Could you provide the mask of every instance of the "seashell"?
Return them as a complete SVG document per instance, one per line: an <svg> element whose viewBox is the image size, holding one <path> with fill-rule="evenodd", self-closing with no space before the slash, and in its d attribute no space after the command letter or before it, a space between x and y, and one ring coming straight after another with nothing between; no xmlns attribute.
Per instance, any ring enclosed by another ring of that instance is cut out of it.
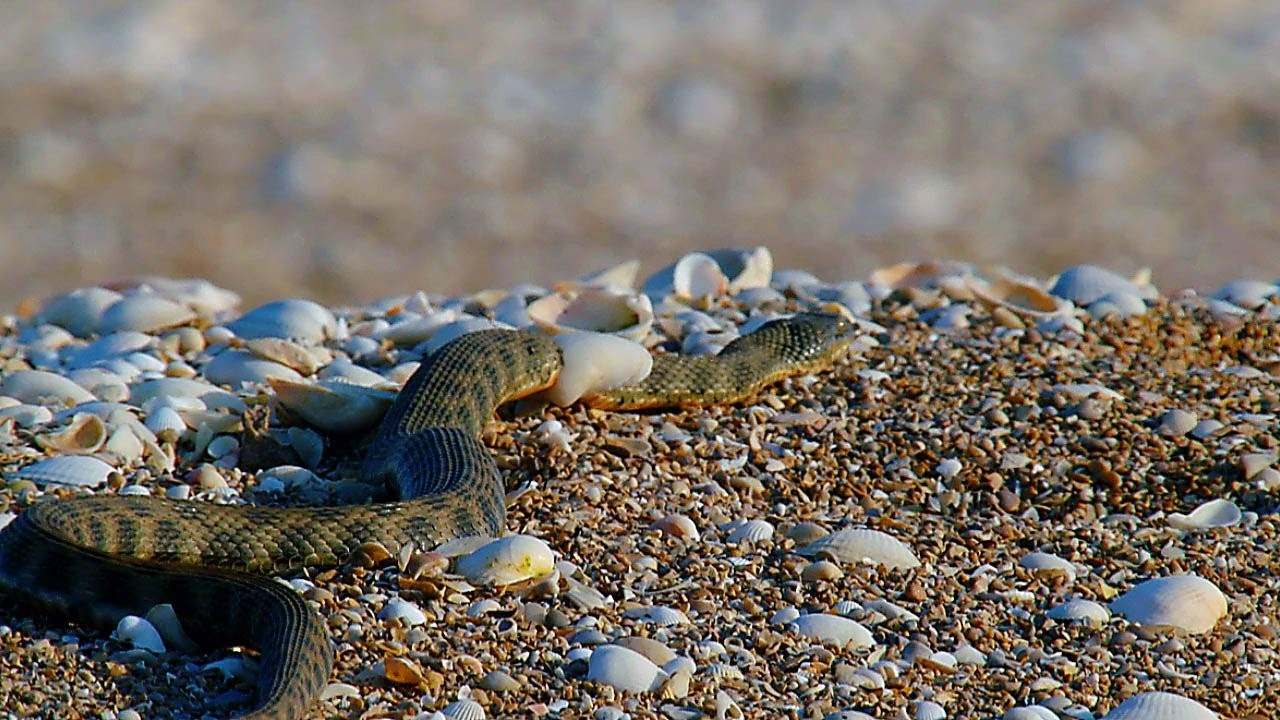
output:
<svg viewBox="0 0 1280 720"><path fill-rule="evenodd" d="M1242 473L1245 480L1251 480L1264 470L1270 467L1276 462L1277 456L1270 453L1248 453L1241 456L1239 460L1239 465Z"/></svg>
<svg viewBox="0 0 1280 720"><path fill-rule="evenodd" d="M299 299L287 299L267 303L250 310L239 318L227 324L226 328L240 338L249 339L271 337L288 339L313 344L317 344L336 335L338 321L329 310L312 301Z"/></svg>
<svg viewBox="0 0 1280 720"><path fill-rule="evenodd" d="M684 256L672 267L671 274L670 294L683 301L699 303L707 303L713 298L723 295L728 291L728 279L713 258L703 253L694 252ZM646 281L646 294L649 290L649 285Z"/></svg>
<svg viewBox="0 0 1280 720"><path fill-rule="evenodd" d="M736 248L710 250L706 254L716 261L720 269L728 279L728 292L734 295L744 290L769 287L773 272L773 258L767 247L759 246L751 250Z"/></svg>
<svg viewBox="0 0 1280 720"><path fill-rule="evenodd" d="M654 315L651 301L648 296L630 291L623 292L600 288L588 288L574 293L560 292L548 295L533 302L527 308L528 316L538 327L550 333L581 331L611 333L639 342L646 337L653 323Z"/></svg>
<svg viewBox="0 0 1280 720"><path fill-rule="evenodd" d="M81 387L87 389L97 398L106 401L122 401L128 399L129 391L125 379L113 372L100 368L90 368L70 371L65 376Z"/></svg>
<svg viewBox="0 0 1280 720"><path fill-rule="evenodd" d="M614 644L629 648L643 655L657 665L664 666L677 658L676 653L662 643L649 638L634 636L626 636L614 641ZM665 670L668 674L672 674L673 670Z"/></svg>
<svg viewBox="0 0 1280 720"><path fill-rule="evenodd" d="M1022 317L1041 318L1070 311L1072 304L1046 291L1036 283L1007 274L1002 274L989 284L976 278L968 278L967 286L977 300L985 305L988 309L1003 308Z"/></svg>
<svg viewBox="0 0 1280 720"><path fill-rule="evenodd" d="M838 565L826 560L818 560L811 563L804 568L801 573L801 578L807 582L816 582L836 580L841 578L845 575Z"/></svg>
<svg viewBox="0 0 1280 720"><path fill-rule="evenodd" d="M501 609L501 604L493 598L485 598L474 602L469 605L466 611L466 615L471 618L478 618L497 611Z"/></svg>
<svg viewBox="0 0 1280 720"><path fill-rule="evenodd" d="M66 453L79 454L90 454L96 452L107 441L107 428L102 419L96 415L84 413L77 413L66 427L56 432L37 436L37 442L41 447Z"/></svg>
<svg viewBox="0 0 1280 720"><path fill-rule="evenodd" d="M83 487L95 487L106 483L108 475L114 470L112 466L94 457L81 455L61 455L33 463L17 471L16 478L32 481L38 485L49 484Z"/></svg>
<svg viewBox="0 0 1280 720"><path fill-rule="evenodd" d="M554 554L546 543L536 537L516 534L495 539L459 558L456 570L472 584L502 586L545 575L555 568Z"/></svg>
<svg viewBox="0 0 1280 720"><path fill-rule="evenodd" d="M882 599L875 599L866 602L864 605L865 610L879 613L889 620L904 620L910 622L915 622L919 620L918 616L905 608L890 601Z"/></svg>
<svg viewBox="0 0 1280 720"><path fill-rule="evenodd" d="M323 348L308 348L288 340L277 338L255 338L245 342L245 349L257 357L289 367L303 375L313 374L332 359L332 355Z"/></svg>
<svg viewBox="0 0 1280 720"><path fill-rule="evenodd" d="M801 616L799 610L792 606L788 606L779 610L770 617L769 622L770 625L787 625L793 622Z"/></svg>
<svg viewBox="0 0 1280 720"><path fill-rule="evenodd" d="M160 398L189 398L201 400L202 405L201 409L218 410L225 409L242 413L246 408L244 401L232 393L202 380L166 377L139 382L130 386L130 399L132 404L146 408L148 404ZM192 409L174 405L177 410Z"/></svg>
<svg viewBox="0 0 1280 720"><path fill-rule="evenodd" d="M683 514L670 514L654 523L653 527L657 528L667 534L691 542L696 542L701 539L698 529L692 520Z"/></svg>
<svg viewBox="0 0 1280 720"><path fill-rule="evenodd" d="M685 613L677 609L665 606L649 606L627 609L623 614L624 618L645 620L661 627L688 624L689 619Z"/></svg>
<svg viewBox="0 0 1280 720"><path fill-rule="evenodd" d="M268 381L275 393L279 403L313 426L327 433L340 434L350 434L372 427L378 423L386 413L396 396L395 392L365 387L341 381L325 380L314 383L281 379L273 379Z"/></svg>
<svg viewBox="0 0 1280 720"><path fill-rule="evenodd" d="M39 405L19 404L0 408L0 419L11 418L19 427L30 428L45 424L53 420L55 415L47 408Z"/></svg>
<svg viewBox="0 0 1280 720"><path fill-rule="evenodd" d="M660 687L660 699L681 699L688 695L690 682L692 678L692 672L683 668L674 672ZM620 720L630 720L630 716L624 713L620 715ZM595 719L600 720L599 711Z"/></svg>
<svg viewBox="0 0 1280 720"><path fill-rule="evenodd" d="M70 368L86 368L108 360L153 347L157 340L152 336L141 332L131 331L124 331L105 335L82 347L64 348L61 354L64 364Z"/></svg>
<svg viewBox="0 0 1280 720"><path fill-rule="evenodd" d="M824 527L815 522L807 521L802 521L788 528L785 534L787 538L797 543L802 543L807 544L829 535L829 531Z"/></svg>
<svg viewBox="0 0 1280 720"><path fill-rule="evenodd" d="M186 433L187 427L180 414L170 406L159 406L152 409L148 414L144 425L163 442L175 442Z"/></svg>
<svg viewBox="0 0 1280 720"><path fill-rule="evenodd" d="M869 630L856 621L836 615L813 613L798 617L791 625L800 636L817 640L823 643L839 646L851 645L855 648L872 647L875 643Z"/></svg>
<svg viewBox="0 0 1280 720"><path fill-rule="evenodd" d="M1104 319L1110 316L1125 318L1140 316L1146 313L1148 309L1143 299L1139 296L1127 293L1109 293L1088 306L1088 310L1091 316L1096 319Z"/></svg>
<svg viewBox="0 0 1280 720"><path fill-rule="evenodd" d="M1260 489L1266 491L1272 491L1280 488L1280 471L1271 467L1267 467L1260 471L1254 478L1255 485Z"/></svg>
<svg viewBox="0 0 1280 720"><path fill-rule="evenodd" d="M877 720L872 716L859 711L851 710L845 710L827 714L822 720Z"/></svg>
<svg viewBox="0 0 1280 720"><path fill-rule="evenodd" d="M1180 437L1185 435L1195 428L1198 422L1197 416L1191 412L1176 408L1168 411L1161 416L1157 425L1157 432L1167 437Z"/></svg>
<svg viewBox="0 0 1280 720"><path fill-rule="evenodd" d="M640 266L640 260L632 259L603 269L580 276L570 285L594 287L629 288L634 287Z"/></svg>
<svg viewBox="0 0 1280 720"><path fill-rule="evenodd" d="M544 393L547 399L561 406L567 406L583 397L599 391L629 385L643 380L652 368L653 358L643 346L619 337L595 333L576 332L556 335L554 339L563 352L563 366L554 386Z"/></svg>
<svg viewBox="0 0 1280 720"><path fill-rule="evenodd" d="M957 663L961 665L980 666L984 666L987 661L986 655L969 644L964 644L958 648L952 653L955 658Z"/></svg>
<svg viewBox="0 0 1280 720"><path fill-rule="evenodd" d="M184 652L194 652L198 646L187 634L182 626L174 608L170 603L154 605L145 615L145 620L152 624L166 645Z"/></svg>
<svg viewBox="0 0 1280 720"><path fill-rule="evenodd" d="M135 331L149 333L168 329L187 324L196 318L196 313L189 308L152 293L138 292L124 297L110 306L103 312L98 325L98 331L104 334L125 331Z"/></svg>
<svg viewBox="0 0 1280 720"><path fill-rule="evenodd" d="M1079 622L1096 627L1100 626L1109 621L1111 615L1105 606L1091 600L1077 598L1069 600L1054 607L1047 611L1047 616L1053 620Z"/></svg>
<svg viewBox="0 0 1280 720"><path fill-rule="evenodd" d="M1214 499L1201 504L1189 514L1171 513L1167 519L1170 525L1176 528L1184 530L1199 530L1234 526L1240 522L1242 514L1238 506L1230 500L1222 499Z"/></svg>
<svg viewBox="0 0 1280 720"><path fill-rule="evenodd" d="M1163 692L1147 692L1129 698L1110 711L1102 720L1219 720L1219 715L1195 700L1175 694Z"/></svg>
<svg viewBox="0 0 1280 720"><path fill-rule="evenodd" d="M971 271L967 265L951 262L905 262L875 270L868 276L868 283L879 288L889 290L922 287L936 287L939 280L944 277L969 275Z"/></svg>
<svg viewBox="0 0 1280 720"><path fill-rule="evenodd" d="M166 648L159 632L149 621L144 618L133 615L125 615L117 624L112 636L116 640L129 643L133 648L144 649L156 654L162 654L166 652Z"/></svg>
<svg viewBox="0 0 1280 720"><path fill-rule="evenodd" d="M455 339L469 333L495 328L500 328L505 326L486 318L463 316L463 317L440 328L426 341L414 347L414 352L426 357Z"/></svg>
<svg viewBox="0 0 1280 720"><path fill-rule="evenodd" d="M98 332L100 322L104 311L123 297L119 292L99 287L90 287L75 290L55 297L46 302L37 316L37 322L55 324L78 337L87 337Z"/></svg>
<svg viewBox="0 0 1280 720"><path fill-rule="evenodd" d="M204 377L211 382L236 388L243 384L266 384L272 379L280 379L300 382L304 379L294 370L278 363L258 358L250 353L240 350L227 350L218 354L203 367Z"/></svg>
<svg viewBox="0 0 1280 720"><path fill-rule="evenodd" d="M671 294L683 301L704 302L711 298L752 288L768 287L773 275L773 259L767 248L758 247L753 250L737 249L721 249L688 254L646 279L642 291L656 302Z"/></svg>
<svg viewBox="0 0 1280 720"><path fill-rule="evenodd" d="M1142 297L1142 292L1135 283L1111 271L1092 265L1077 265L1064 270L1056 279L1048 291L1052 295L1069 300L1079 306L1087 306L1111 294L1124 294Z"/></svg>
<svg viewBox="0 0 1280 720"><path fill-rule="evenodd" d="M318 466L323 455L324 449L324 440L319 434L309 429L297 427L290 427L287 432L290 446L298 455L305 466L313 468Z"/></svg>
<svg viewBox="0 0 1280 720"><path fill-rule="evenodd" d="M812 289L814 300L824 303L835 303L853 315L863 315L871 311L871 297L863 283L852 281L826 285L822 285ZM740 302L755 301L748 307L758 307L767 301L780 307L785 304L785 297L765 287L764 290L775 293L776 297L765 295L761 297L754 297L745 293L739 293L738 298Z"/></svg>
<svg viewBox="0 0 1280 720"><path fill-rule="evenodd" d="M726 720L731 719L739 720L744 717L744 713L730 695L722 690L717 690L715 698L715 716L716 720Z"/></svg>
<svg viewBox="0 0 1280 720"><path fill-rule="evenodd" d="M945 710L942 706L935 702L927 700L921 700L916 703L913 714L913 720L945 720L947 716Z"/></svg>
<svg viewBox="0 0 1280 720"><path fill-rule="evenodd" d="M1011 708L1003 714L1002 720L1058 720L1059 716L1047 707L1036 705L1023 707Z"/></svg>
<svg viewBox="0 0 1280 720"><path fill-rule="evenodd" d="M109 437L102 446L102 450L114 457L122 464L128 465L142 457L145 450L144 443L128 425L120 425L114 429Z"/></svg>
<svg viewBox="0 0 1280 720"><path fill-rule="evenodd" d="M1213 299L1225 301L1246 309L1254 310L1268 303L1270 299L1280 293L1280 286L1265 282L1241 279L1228 282L1216 290L1209 296Z"/></svg>
<svg viewBox="0 0 1280 720"><path fill-rule="evenodd" d="M508 673L501 670L493 670L486 674L479 683L482 688L495 692L513 692L520 689L521 685L520 681Z"/></svg>
<svg viewBox="0 0 1280 720"><path fill-rule="evenodd" d="M886 685L884 676L877 672L869 668L859 668L852 673L848 680L850 685L861 689L874 690L883 690Z"/></svg>
<svg viewBox="0 0 1280 720"><path fill-rule="evenodd" d="M138 279L137 283L155 294L191 308L202 315L211 317L231 310L240 303L240 297L236 293L219 287L204 279L192 278L177 279L157 276L146 276Z"/></svg>
<svg viewBox="0 0 1280 720"><path fill-rule="evenodd" d="M0 383L0 395L11 397L27 404L64 406L91 402L96 399L90 392L64 376L41 370L21 370L7 375Z"/></svg>
<svg viewBox="0 0 1280 720"><path fill-rule="evenodd" d="M423 315L405 313L395 318L395 322L373 333L374 339L390 342L399 347L415 346L429 339L442 328L463 319L464 315L459 309L446 309Z"/></svg>
<svg viewBox="0 0 1280 720"><path fill-rule="evenodd" d="M1050 391L1054 393L1060 393L1074 401L1078 401L1097 396L1112 400L1124 400L1123 396L1117 392L1099 384L1093 383L1068 383L1054 385Z"/></svg>
<svg viewBox="0 0 1280 720"><path fill-rule="evenodd" d="M410 659L387 655L383 663L384 677L393 684L415 686L425 682L425 677L420 667Z"/></svg>
<svg viewBox="0 0 1280 720"><path fill-rule="evenodd" d="M441 711L445 718L452 720L483 720L486 716L483 707L478 703L468 698L461 698L449 704Z"/></svg>
<svg viewBox="0 0 1280 720"><path fill-rule="evenodd" d="M1212 437L1226 427L1224 423L1212 418L1199 421L1195 427L1190 431L1190 435L1200 440L1206 440Z"/></svg>
<svg viewBox="0 0 1280 720"><path fill-rule="evenodd" d="M927 312L921 315L921 320L928 323L934 329L943 332L950 332L964 329L970 326L968 318L971 311L967 305L955 304Z"/></svg>
<svg viewBox="0 0 1280 720"><path fill-rule="evenodd" d="M1020 566L1032 571L1035 575L1054 576L1064 576L1069 581L1074 581L1076 577L1076 568L1070 561L1053 554L1041 552L1032 552L1022 557L1019 562Z"/></svg>
<svg viewBox="0 0 1280 720"><path fill-rule="evenodd" d="M814 556L821 554L829 555L838 562L849 564L866 561L893 569L907 569L918 567L920 563L908 546L886 533L877 530L862 528L852 528L838 531L814 541L798 551L801 555Z"/></svg>
<svg viewBox="0 0 1280 720"><path fill-rule="evenodd" d="M954 458L948 458L939 463L935 470L939 476L945 480L949 480L955 477L962 470L963 466L961 462Z"/></svg>
<svg viewBox="0 0 1280 720"><path fill-rule="evenodd" d="M642 654L626 647L618 645L602 645L592 651L588 664L587 679L609 685L617 690L629 692L647 692L659 689L668 677L664 671Z"/></svg>
<svg viewBox="0 0 1280 720"><path fill-rule="evenodd" d="M318 374L319 379L324 380L339 381L366 387L390 388L388 379L370 369L355 364L346 358L338 357L327 365Z"/></svg>
<svg viewBox="0 0 1280 720"><path fill-rule="evenodd" d="M354 686L346 683L335 683L327 684L320 695L322 700L333 700L341 698L353 698L360 697L361 691Z"/></svg>
<svg viewBox="0 0 1280 720"><path fill-rule="evenodd" d="M1112 602L1109 609L1137 624L1159 628L1168 627L1196 634L1209 632L1228 611L1226 596L1210 581L1192 574L1185 574L1151 579L1139 584Z"/></svg>
<svg viewBox="0 0 1280 720"><path fill-rule="evenodd" d="M767 521L758 519L746 521L736 525L726 538L726 542L736 544L746 542L757 543L771 540L774 533L774 526Z"/></svg>
<svg viewBox="0 0 1280 720"><path fill-rule="evenodd" d="M426 623L426 615L417 605L397 596L388 600L378 614L379 620L399 620L410 627Z"/></svg>

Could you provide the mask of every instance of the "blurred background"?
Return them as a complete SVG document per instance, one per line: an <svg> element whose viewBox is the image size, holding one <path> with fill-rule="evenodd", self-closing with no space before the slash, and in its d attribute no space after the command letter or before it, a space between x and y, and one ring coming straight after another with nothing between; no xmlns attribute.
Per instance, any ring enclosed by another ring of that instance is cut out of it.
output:
<svg viewBox="0 0 1280 720"><path fill-rule="evenodd" d="M952 3L924 0L520 3L437 0L403 3L209 2L17 2L0 4L0 299L6 308L25 297L144 272L208 277L253 301L292 294L349 303L416 288L445 292L560 279L636 256L654 270L690 248L769 244L779 266L807 268L828 279L861 277L878 266L909 259L955 258L1045 275L1086 260L1127 272L1150 265L1158 285L1212 287L1229 277L1280 277L1280 5L1241 1Z"/></svg>

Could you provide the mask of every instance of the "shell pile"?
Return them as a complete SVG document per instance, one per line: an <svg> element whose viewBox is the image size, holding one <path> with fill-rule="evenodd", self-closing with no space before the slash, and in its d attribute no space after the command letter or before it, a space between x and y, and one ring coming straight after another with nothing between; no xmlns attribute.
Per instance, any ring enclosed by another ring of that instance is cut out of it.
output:
<svg viewBox="0 0 1280 720"><path fill-rule="evenodd" d="M92 492L163 495L179 502L351 503L376 495L358 480L361 435L373 427L423 358L462 334L490 327L520 327L553 335L567 355L560 385L503 416L484 437L509 483L507 537L459 539L436 548L361 547L352 565L287 582L325 616L339 659L319 715L417 718L543 717L1132 718L1268 717L1280 701L1276 500L1280 484L1280 291L1271 283L1241 280L1207 294L1162 295L1149 280L1083 264L1044 280L950 262L906 263L875 271L865 283L776 268L767 248L694 252L642 279L633 261L545 288L531 285L451 297L417 291L347 308L290 298L242 310L237 295L202 282L153 278L56 294L28 316L0 317L0 523L9 522L33 502ZM247 697L255 662L234 653L199 665L187 662L180 619L157 612L122 619L111 637L3 608L0 617L5 666L0 693L17 716L200 716L209 697ZM647 415L596 412L573 403L584 394L645 376L653 353L713 354L770 319L806 309L843 314L862 330L849 357L821 375L786 380L741 406Z"/></svg>

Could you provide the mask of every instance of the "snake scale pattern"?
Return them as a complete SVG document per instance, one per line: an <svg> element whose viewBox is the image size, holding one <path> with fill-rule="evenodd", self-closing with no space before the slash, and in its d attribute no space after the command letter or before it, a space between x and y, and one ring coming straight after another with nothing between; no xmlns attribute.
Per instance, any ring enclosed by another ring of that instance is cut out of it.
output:
<svg viewBox="0 0 1280 720"><path fill-rule="evenodd" d="M504 489L496 462L478 438L500 404L550 387L561 369L561 352L551 338L517 330L486 330L461 336L426 359L397 397L367 451L362 473L366 480L385 483L398 501L360 506L286 508L218 505L133 496L93 496L34 504L0 532L0 590L34 606L109 629L125 614L143 615L155 604L171 603L193 641L208 647L252 646L261 653L256 705L245 717L260 720L302 718L328 681L334 656L321 619L294 591L269 576L308 568L340 565L365 543L379 542L394 555L406 544L425 549L460 536L503 533ZM814 371L827 366L846 349L852 337L852 326L834 315L804 314L766 323L755 332L736 339L715 357L655 356L653 371L640 384L599 393L584 400L592 406L617 410L648 409L738 402L785 376Z"/></svg>

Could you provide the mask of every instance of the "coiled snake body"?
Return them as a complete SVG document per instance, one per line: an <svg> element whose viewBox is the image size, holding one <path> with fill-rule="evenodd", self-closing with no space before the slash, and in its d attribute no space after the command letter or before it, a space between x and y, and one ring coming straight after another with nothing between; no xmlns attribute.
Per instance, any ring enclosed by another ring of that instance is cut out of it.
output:
<svg viewBox="0 0 1280 720"><path fill-rule="evenodd" d="M250 646L261 651L256 707L245 718L301 718L328 680L334 657L321 620L293 590L269 578L270 574L343 563L363 544L377 541L394 554L406 544L425 549L459 536L502 534L505 490L496 463L477 437L501 403L550 387L562 367L559 346L543 335L523 331L487 330L464 335L427 357L395 400L368 449L362 473L366 480L385 482L399 501L362 506L285 508L218 505L133 496L95 496L34 504L0 532L0 590L33 604L95 625L111 627L125 614L141 615L156 604L171 603L193 641L208 647ZM747 398L781 377L817 370L831 363L849 345L852 327L834 315L804 314L771 322L731 343L716 357L656 356L651 374L640 384L596 394L585 401L593 406L619 410L729 403Z"/></svg>

